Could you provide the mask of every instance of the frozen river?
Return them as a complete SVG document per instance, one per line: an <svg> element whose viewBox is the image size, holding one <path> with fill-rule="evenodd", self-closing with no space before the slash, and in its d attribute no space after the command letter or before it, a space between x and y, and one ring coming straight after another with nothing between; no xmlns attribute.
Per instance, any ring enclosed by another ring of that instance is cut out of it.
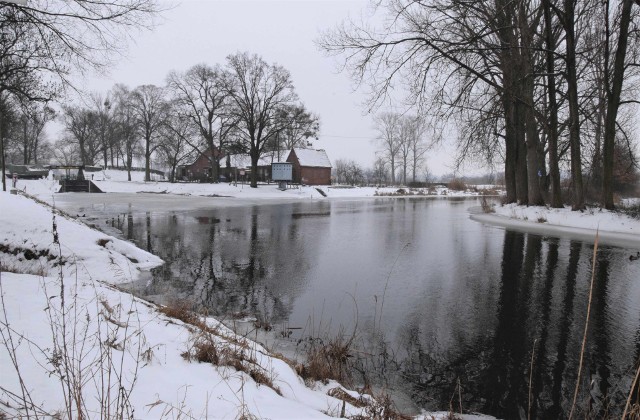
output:
<svg viewBox="0 0 640 420"><path fill-rule="evenodd" d="M483 225L469 219L468 207L478 205L477 199L405 199L313 200L293 202L250 201L236 199L140 194L63 194L56 196L56 205L72 213L85 214L88 221L130 240L167 261L164 266L154 271L148 283L132 285L135 293L155 301L188 300L209 313L228 320L252 316L273 327L271 334L280 337L281 344L295 347L301 338L355 333L356 355L354 361L374 382L379 375L389 380L382 386L403 391L417 407L446 410L460 382L463 408L507 418L526 417L531 379L532 417L551 418L566 416L576 382L577 362L584 328L593 245L566 237L547 237ZM596 277L579 409L618 412L629 394L633 364L640 358L640 262L628 259L635 250L601 245L597 258Z"/></svg>

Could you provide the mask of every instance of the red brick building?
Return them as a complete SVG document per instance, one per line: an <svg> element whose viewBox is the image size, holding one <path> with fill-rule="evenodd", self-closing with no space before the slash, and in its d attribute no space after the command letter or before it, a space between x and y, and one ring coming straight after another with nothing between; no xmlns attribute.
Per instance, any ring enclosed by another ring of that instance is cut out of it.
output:
<svg viewBox="0 0 640 420"><path fill-rule="evenodd" d="M325 151L321 150L294 148L290 152L286 161L293 164L293 182L308 185L331 185L331 163Z"/></svg>
<svg viewBox="0 0 640 420"><path fill-rule="evenodd" d="M186 165L181 165L178 169L176 176L177 179L182 180L189 180L210 181L213 174L213 169L212 165L213 159L220 159L224 155L214 148L213 155L216 157L211 158L212 154L211 149L207 149L204 153L198 156L193 163Z"/></svg>

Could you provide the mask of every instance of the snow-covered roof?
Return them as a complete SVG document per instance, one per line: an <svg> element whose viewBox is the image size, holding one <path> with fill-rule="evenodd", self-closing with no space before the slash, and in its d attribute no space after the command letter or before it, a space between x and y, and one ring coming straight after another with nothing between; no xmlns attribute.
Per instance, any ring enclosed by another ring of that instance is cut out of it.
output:
<svg viewBox="0 0 640 420"><path fill-rule="evenodd" d="M235 154L230 156L230 166L237 168L247 168L251 167L251 159L250 155L246 154ZM271 156L262 156L258 162L258 166L267 166L271 165ZM220 158L220 167L222 168L226 167L227 156Z"/></svg>
<svg viewBox="0 0 640 420"><path fill-rule="evenodd" d="M298 159L300 166L311 167L331 167L331 163L324 149L317 150L311 149L294 148L294 151Z"/></svg>

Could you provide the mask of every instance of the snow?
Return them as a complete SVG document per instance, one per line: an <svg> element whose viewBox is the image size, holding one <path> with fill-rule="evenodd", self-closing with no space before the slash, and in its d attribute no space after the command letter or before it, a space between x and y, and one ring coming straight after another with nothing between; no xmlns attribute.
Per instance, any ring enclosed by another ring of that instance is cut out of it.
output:
<svg viewBox="0 0 640 420"><path fill-rule="evenodd" d="M325 150L304 149L300 148L292 149L295 153L301 166L308 167L331 167L331 163L325 151Z"/></svg>
<svg viewBox="0 0 640 420"><path fill-rule="evenodd" d="M592 243L595 241L595 234L598 230L599 242L614 245L633 248L640 248L640 221L620 213L597 208L590 208L584 211L573 211L568 206L558 209L542 206L521 206L514 204L493 206L495 213L487 213L475 212L471 215L472 219L483 222L542 234L566 235ZM627 200L629 206L634 200Z"/></svg>
<svg viewBox="0 0 640 420"><path fill-rule="evenodd" d="M240 168L251 168L251 156L247 154L235 154L229 156L230 164L231 167ZM272 161L271 156L261 156L258 161L258 166L266 166L271 165ZM222 168L226 167L227 158L226 156L219 159L221 160L219 162Z"/></svg>
<svg viewBox="0 0 640 420"><path fill-rule="evenodd" d="M132 181L127 181L127 171L113 170L106 170L93 173L93 181L104 193L142 193L171 194L188 196L223 197L228 197L248 199L271 199L288 200L311 199L340 198L362 198L366 197L398 195L398 187L352 187L330 186L292 186L284 191L279 190L277 183L267 184L260 184L258 188L250 188L248 184L240 182L236 183L171 183L163 181L156 181L144 182L144 173L139 171L132 172ZM51 203L60 187L58 182L50 177L49 179L31 180L18 180L17 189ZM474 191L452 191L443 186L434 189L430 192L425 189L404 189L407 195L467 196L476 196L481 193ZM322 190L325 195L321 194L318 189Z"/></svg>

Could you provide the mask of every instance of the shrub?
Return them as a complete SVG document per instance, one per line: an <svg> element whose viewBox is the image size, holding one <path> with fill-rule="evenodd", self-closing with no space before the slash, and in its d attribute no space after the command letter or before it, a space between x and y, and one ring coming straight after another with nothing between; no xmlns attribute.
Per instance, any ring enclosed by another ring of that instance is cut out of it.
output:
<svg viewBox="0 0 640 420"><path fill-rule="evenodd" d="M320 338L309 338L304 341L306 345L306 363L301 370L300 374L303 378L325 382L332 379L341 382L347 381L349 377L348 361L350 357L350 352L352 343L354 337L347 339L341 333L326 343Z"/></svg>
<svg viewBox="0 0 640 420"><path fill-rule="evenodd" d="M456 178L454 178L448 183L447 187L451 190L460 191L464 191L466 188L466 186L462 179Z"/></svg>

